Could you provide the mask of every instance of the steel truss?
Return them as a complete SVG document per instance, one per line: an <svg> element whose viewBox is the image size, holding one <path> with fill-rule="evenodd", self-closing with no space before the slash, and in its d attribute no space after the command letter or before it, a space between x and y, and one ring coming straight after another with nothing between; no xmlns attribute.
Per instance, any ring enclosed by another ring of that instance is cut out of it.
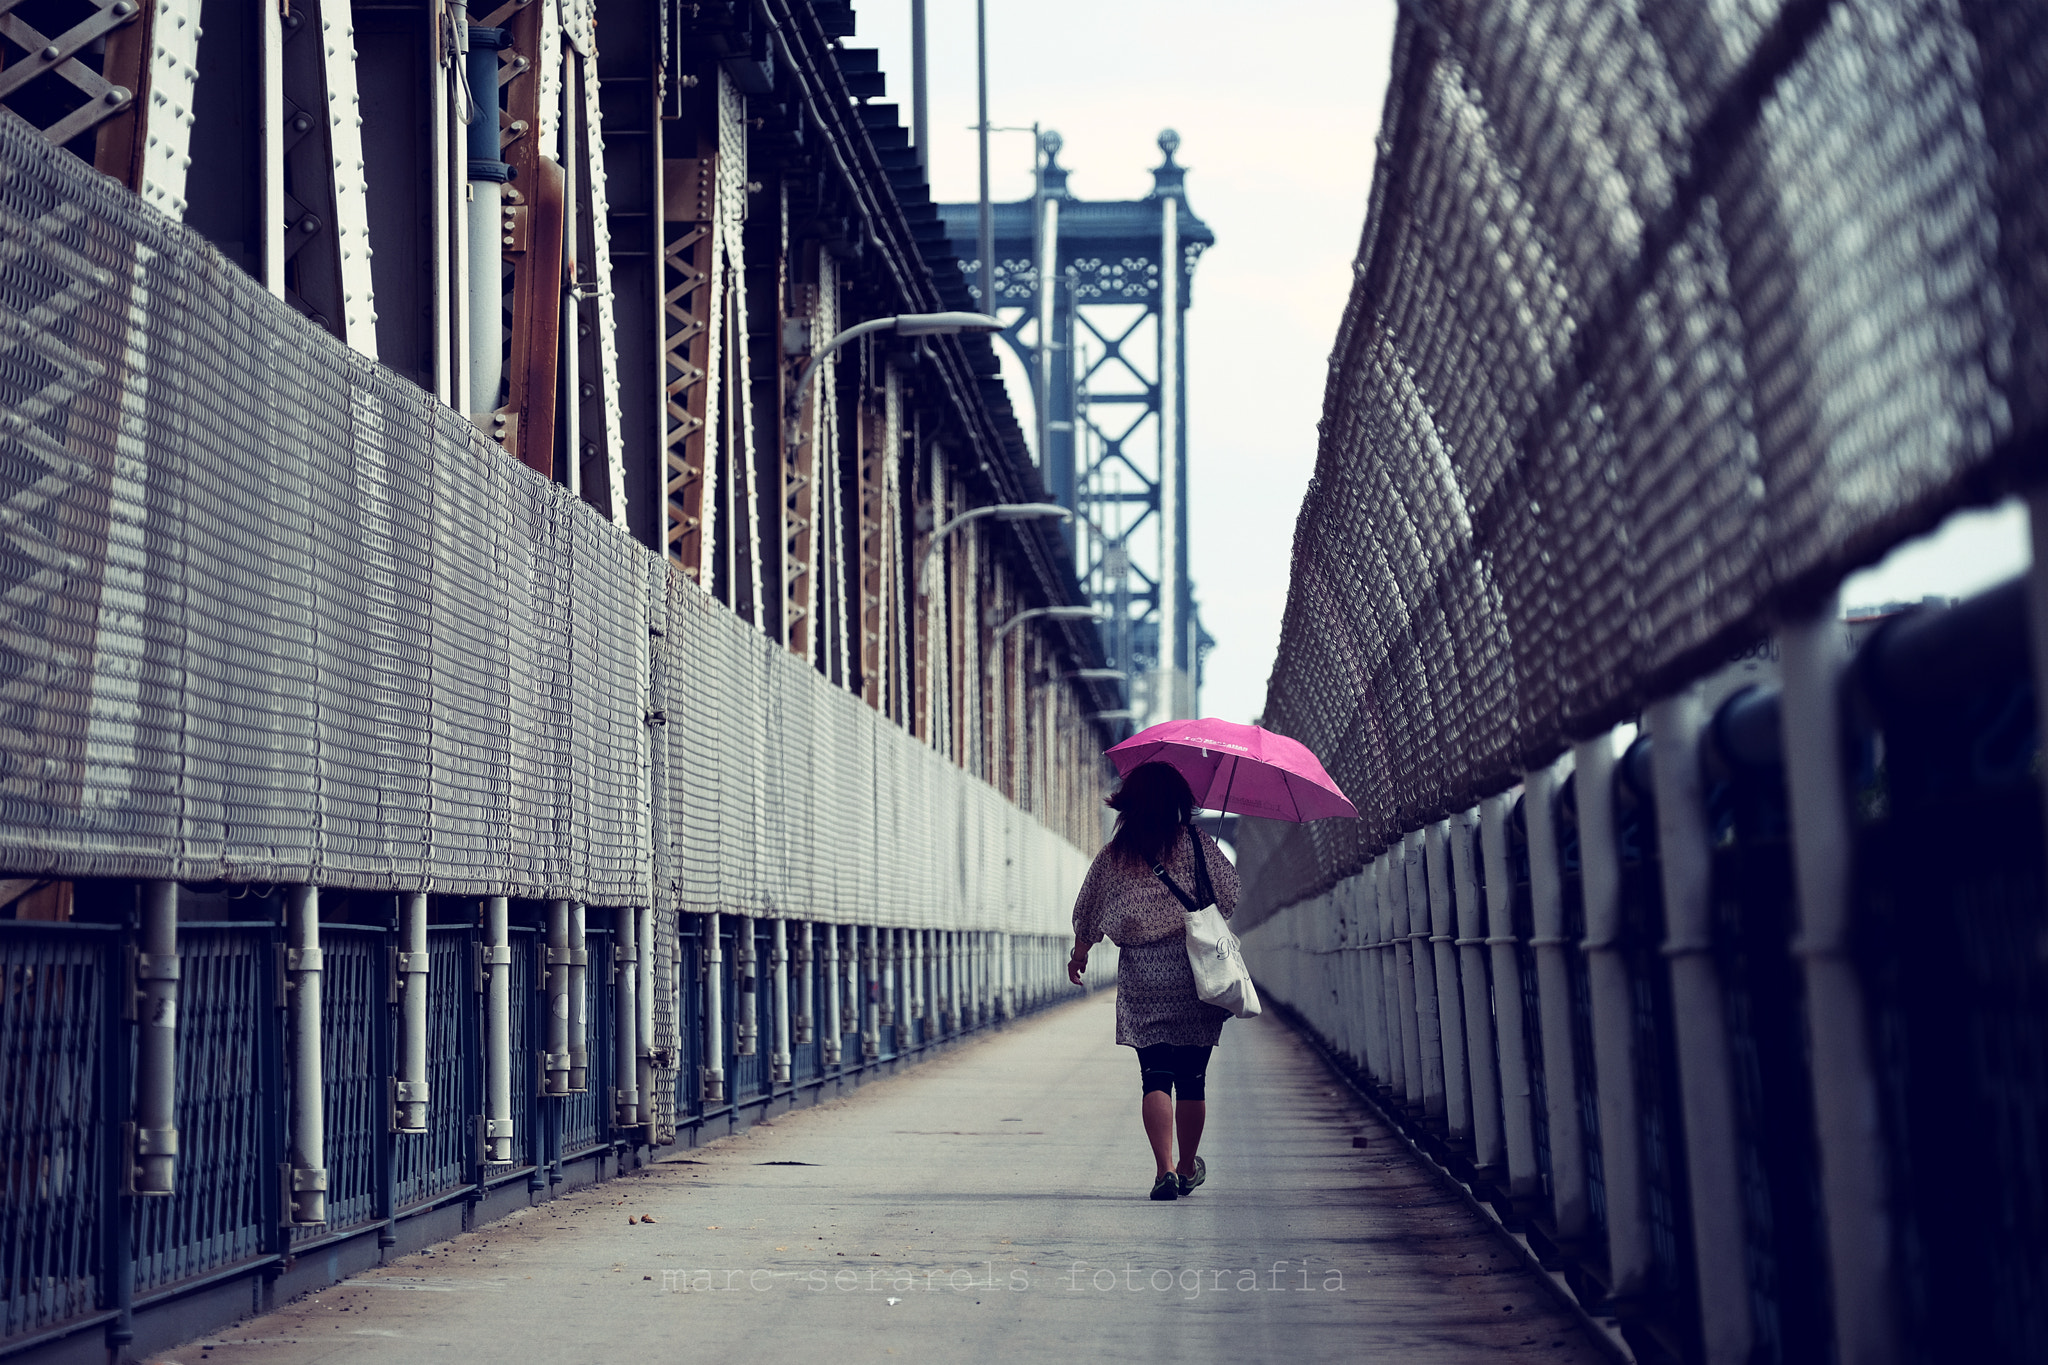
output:
<svg viewBox="0 0 2048 1365"><path fill-rule="evenodd" d="M1187 206L1176 133L1165 131L1151 195L1136 201L1085 201L1070 192L1057 132L1040 135L1033 197L995 206L994 310L1010 324L1004 337L1030 377L1040 472L1054 498L1080 515L1068 542L1083 589L1107 617L1101 628L1104 653L1126 676L1125 704L1134 725L1197 712L1202 658L1212 642L1202 629L1189 571L1184 321L1194 268L1214 234ZM978 205L950 203L941 210L955 243L974 241ZM960 253L963 276L978 302L979 264L971 249Z"/></svg>

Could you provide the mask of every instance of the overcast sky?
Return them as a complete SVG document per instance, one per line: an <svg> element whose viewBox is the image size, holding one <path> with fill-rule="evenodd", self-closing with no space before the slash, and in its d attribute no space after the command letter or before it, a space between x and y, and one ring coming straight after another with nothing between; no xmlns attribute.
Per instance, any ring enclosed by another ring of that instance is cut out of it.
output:
<svg viewBox="0 0 2048 1365"><path fill-rule="evenodd" d="M1348 291L1373 167L1373 149L1391 57L1394 0L1268 0L1254 7L1197 0L988 0L991 124L1059 130L1072 193L1084 199L1136 199L1149 191L1160 129L1179 131L1189 206L1217 235L1196 273L1188 319L1191 564L1204 624L1215 639L1200 710L1243 721L1261 712L1286 595L1293 524L1312 469L1329 351ZM1851 605L1974 592L2026 566L2025 516L2011 507L1959 517L1931 544L1912 544L1844 586ZM927 0L934 197L965 202L977 196L974 0ZM861 0L853 46L878 46L889 94L910 124L909 0ZM1027 133L997 133L992 140L992 197L1012 201L1031 193L1032 147Z"/></svg>

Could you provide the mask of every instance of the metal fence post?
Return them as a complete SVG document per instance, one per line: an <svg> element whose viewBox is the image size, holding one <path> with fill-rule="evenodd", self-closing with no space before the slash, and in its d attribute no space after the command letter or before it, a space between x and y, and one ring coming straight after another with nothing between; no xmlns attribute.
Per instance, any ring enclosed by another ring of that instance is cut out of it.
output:
<svg viewBox="0 0 2048 1365"><path fill-rule="evenodd" d="M700 1086L702 1100L706 1105L722 1103L725 1097L725 1074L723 1063L725 1052L723 983L722 917L717 911L703 915L700 966L703 989L703 1060Z"/></svg>
<svg viewBox="0 0 2048 1365"><path fill-rule="evenodd" d="M931 960L930 929L908 930L913 961L911 972L913 994L912 1015L922 1026L922 1041L930 1042L934 1029L934 1015L930 975Z"/></svg>
<svg viewBox="0 0 2048 1365"><path fill-rule="evenodd" d="M1384 890L1390 910L1390 933L1395 971L1395 991L1403 1041L1403 1072L1405 1104L1417 1113L1426 1113L1423 1055L1413 969L1412 911L1408 894L1407 845L1404 837L1389 848Z"/></svg>
<svg viewBox="0 0 2048 1365"><path fill-rule="evenodd" d="M898 930L899 989L901 1004L898 1045L900 1050L910 1046L914 1036L914 1026L921 1009L921 985L918 932L907 928Z"/></svg>
<svg viewBox="0 0 2048 1365"><path fill-rule="evenodd" d="M820 926L824 932L824 947L821 964L824 972L826 991L821 1013L824 1028L821 1066L828 1068L839 1066L844 1032L838 925L828 924Z"/></svg>
<svg viewBox="0 0 2048 1365"><path fill-rule="evenodd" d="M733 1050L735 1057L756 1056L758 1049L759 1015L753 920L748 916L735 913L732 917L734 940L735 1011Z"/></svg>
<svg viewBox="0 0 2048 1365"><path fill-rule="evenodd" d="M511 1163L515 1121L511 1109L511 1080L510 975L512 963L509 936L509 903L507 897L495 896L484 899L482 962L486 996L484 1156L487 1164Z"/></svg>
<svg viewBox="0 0 2048 1365"><path fill-rule="evenodd" d="M1614 802L1615 736L1610 732L1574 746L1577 808L1593 1057L1598 1100L1608 1242L1609 1297L1616 1300L1643 1295L1650 1287L1654 1258L1639 1130L1634 1053L1634 1001L1626 957L1622 951L1621 871Z"/></svg>
<svg viewBox="0 0 2048 1365"><path fill-rule="evenodd" d="M1780 636L1782 673L1781 726L1798 915L1794 953L1800 962L1805 988L1816 1131L1836 1343L1841 1365L1890 1365L1900 1356L1893 1302L1892 1241L1885 1156L1862 982L1851 954L1852 827L1840 690L1848 651L1836 599L1831 598L1813 616L1787 626ZM2036 515L2036 576L2042 571L2038 548L2042 519Z"/></svg>
<svg viewBox="0 0 2048 1365"><path fill-rule="evenodd" d="M142 946L135 959L138 1017L136 1091L132 1157L133 1193L144 1196L168 1196L174 1192L178 1135L175 1118L180 961L178 943L177 882L156 879L142 884Z"/></svg>
<svg viewBox="0 0 2048 1365"><path fill-rule="evenodd" d="M383 1122L375 1136L376 1216L379 1221L378 1245L381 1251L396 1244L397 1174L400 1125L396 1097L403 1037L403 1005L405 978L400 974L404 895L393 895L390 900L385 956L393 971L387 979L381 1019L377 1020L372 1035L374 1074L387 1083Z"/></svg>
<svg viewBox="0 0 2048 1365"><path fill-rule="evenodd" d="M793 1036L795 1044L808 1045L815 1041L814 1030L815 972L814 924L802 920L798 925L793 951L795 963L800 969L793 1023Z"/></svg>
<svg viewBox="0 0 2048 1365"><path fill-rule="evenodd" d="M640 1125L639 1054L639 963L642 954L637 940L638 914L633 907L615 907L613 913L614 999L613 1003L614 1123L618 1129L630 1129Z"/></svg>
<svg viewBox="0 0 2048 1365"><path fill-rule="evenodd" d="M1400 927L1395 912L1394 885L1402 880L1397 840L1375 862L1375 900L1379 928L1377 945L1380 958L1381 992L1386 1025L1390 1069L1382 1080L1397 1105L1410 1102L1413 1095L1419 1095L1419 1060L1411 1069L1410 1058L1416 1056L1412 1013L1407 1010L1401 990Z"/></svg>
<svg viewBox="0 0 2048 1365"><path fill-rule="evenodd" d="M655 1080L656 1056L655 1024L656 1008L656 937L654 927L654 908L642 905L631 910L636 926L635 994L635 1061L640 1119L646 1145L658 1143L660 1123L657 1113Z"/></svg>
<svg viewBox="0 0 2048 1365"><path fill-rule="evenodd" d="M878 931L875 926L854 926L852 931L858 948L859 982L859 1018L863 1064L872 1064L880 1058L880 996Z"/></svg>
<svg viewBox="0 0 2048 1365"><path fill-rule="evenodd" d="M1707 1365L1748 1361L1753 1335L1725 1005L1713 954L1709 828L1699 758L1705 712L1696 690L1688 690L1647 707L1667 934L1663 951L1669 962L1702 1329Z"/></svg>
<svg viewBox="0 0 2048 1365"><path fill-rule="evenodd" d="M1339 1051L1355 1066L1362 1052L1362 1020L1346 998L1343 970L1347 960L1344 953L1347 922L1344 912L1346 883L1341 881L1320 899L1322 927L1320 938L1323 956L1319 965L1319 997L1331 1012Z"/></svg>
<svg viewBox="0 0 2048 1365"><path fill-rule="evenodd" d="M1429 946L1429 898L1426 882L1425 837L1418 829L1403 836L1403 899L1409 968L1413 976L1413 1007L1421 1072L1422 1107L1425 1118L1441 1122L1445 1113L1442 1041L1433 962Z"/></svg>
<svg viewBox="0 0 2048 1365"><path fill-rule="evenodd" d="M1486 956L1486 942L1475 841L1480 818L1476 807L1451 818L1447 828L1456 933L1453 946L1459 958L1474 1164L1484 1179L1496 1179L1505 1161L1499 1084Z"/></svg>
<svg viewBox="0 0 2048 1365"><path fill-rule="evenodd" d="M1363 1022L1363 1068L1375 1085L1383 1084L1387 1073L1386 1033L1375 944L1377 939L1376 874L1371 864L1348 881L1351 930L1346 979Z"/></svg>
<svg viewBox="0 0 2048 1365"><path fill-rule="evenodd" d="M940 931L943 942L941 967L945 985L944 1029L950 1036L964 1029L965 1018L960 989L960 931Z"/></svg>
<svg viewBox="0 0 2048 1365"><path fill-rule="evenodd" d="M548 1009L547 1014L544 1074L544 1092L550 1095L567 1095L570 1087L570 1015L573 972L570 945L570 903L566 900L551 900L548 909L546 952Z"/></svg>
<svg viewBox="0 0 2048 1365"><path fill-rule="evenodd" d="M567 1092L571 1094L587 1094L589 1061L588 1042L588 963L587 906L578 900L569 903L568 939L569 963L568 994L568 1065Z"/></svg>
<svg viewBox="0 0 2048 1365"><path fill-rule="evenodd" d="M288 901L286 965L291 992L287 1011L292 1050L291 1118L287 1167L291 1222L297 1225L325 1224L327 1173L324 1155L324 1108L321 1036L321 997L322 955L320 943L318 888L307 885L291 887Z"/></svg>
<svg viewBox="0 0 2048 1365"><path fill-rule="evenodd" d="M1486 941L1491 953L1497 1055L1501 1085L1503 1134L1511 1200L1524 1209L1542 1198L1542 1186L1534 1139L1532 1085L1527 1049L1517 941L1513 920L1513 885L1509 869L1507 824L1513 796L1501 793L1481 802L1481 849L1484 872L1488 930Z"/></svg>
<svg viewBox="0 0 2048 1365"><path fill-rule="evenodd" d="M893 1026L898 1015L896 992L901 977L897 967L897 930L876 928L879 986L877 1025L882 1028Z"/></svg>
<svg viewBox="0 0 2048 1365"><path fill-rule="evenodd" d="M1425 847L1432 948L1445 1090L1445 1117L1451 1142L1469 1147L1472 1139L1471 1094L1465 1048L1463 1002L1459 985L1455 926L1448 852L1449 821L1439 821L1427 827Z"/></svg>
<svg viewBox="0 0 2048 1365"><path fill-rule="evenodd" d="M1532 918L1530 946L1535 954L1538 979L1540 1039L1546 1088L1555 1232L1560 1239L1582 1239L1591 1229L1585 1140L1577 1100L1577 1067L1572 1042L1570 980L1555 812L1559 788L1568 769L1568 759L1525 774L1524 812L1528 838Z"/></svg>
<svg viewBox="0 0 2048 1365"><path fill-rule="evenodd" d="M401 1000L400 1054L393 1091L393 1124L398 1133L418 1134L427 1132L430 1095L427 1034L430 955L427 946L428 907L426 895L418 893L400 896L399 948L394 955Z"/></svg>
<svg viewBox="0 0 2048 1365"><path fill-rule="evenodd" d="M773 973L774 1029L771 1082L781 1084L790 1082L792 1067L792 1052L791 1048L787 920L779 917L773 921L771 963Z"/></svg>

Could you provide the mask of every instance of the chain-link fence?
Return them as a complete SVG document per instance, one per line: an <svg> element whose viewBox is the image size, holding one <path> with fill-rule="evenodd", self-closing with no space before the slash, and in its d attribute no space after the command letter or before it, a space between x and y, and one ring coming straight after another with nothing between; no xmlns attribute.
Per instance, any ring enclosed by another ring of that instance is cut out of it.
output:
<svg viewBox="0 0 2048 1365"><path fill-rule="evenodd" d="M1724 5L1403 5L1366 229L1332 361L1316 472L1297 525L1291 590L1265 721L1316 750L1365 818L1306 827L1246 825L1248 918L1322 891L1405 832L1461 809L1722 660L1894 543L2039 462L2039 428L2048 411L2048 138L2048 20L2037 7L1975 1Z"/></svg>

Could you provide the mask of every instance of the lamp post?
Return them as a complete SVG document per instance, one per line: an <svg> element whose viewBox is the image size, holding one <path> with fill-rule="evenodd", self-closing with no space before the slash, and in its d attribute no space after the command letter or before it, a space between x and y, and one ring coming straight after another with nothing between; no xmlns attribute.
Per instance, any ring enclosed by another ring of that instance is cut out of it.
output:
<svg viewBox="0 0 2048 1365"><path fill-rule="evenodd" d="M970 521L987 518L1003 521L1018 521L1044 519L1071 520L1074 514L1068 509L1052 503L1018 503L1014 504L994 504L971 509L952 518L935 531L919 568L917 594L920 598L927 595L930 566L950 534Z"/></svg>
<svg viewBox="0 0 2048 1365"><path fill-rule="evenodd" d="M865 335L886 331L901 337L921 337L967 333L994 333L1004 330L998 318L980 313L951 311L935 313L896 315L862 322L840 332L811 354L792 389L787 408L785 430L793 433L812 379L826 358L849 343Z"/></svg>
<svg viewBox="0 0 2048 1365"><path fill-rule="evenodd" d="M1028 620L1037 619L1098 621L1102 619L1101 613L1093 607L1077 606L1051 606L1023 610L1014 615L997 629L993 638L988 658L988 672L994 673L1003 640L1012 629Z"/></svg>
<svg viewBox="0 0 2048 1365"><path fill-rule="evenodd" d="M994 297L993 222L990 194L988 82L986 0L976 0L979 181L978 220L979 292L983 309L992 314L996 304Z"/></svg>

